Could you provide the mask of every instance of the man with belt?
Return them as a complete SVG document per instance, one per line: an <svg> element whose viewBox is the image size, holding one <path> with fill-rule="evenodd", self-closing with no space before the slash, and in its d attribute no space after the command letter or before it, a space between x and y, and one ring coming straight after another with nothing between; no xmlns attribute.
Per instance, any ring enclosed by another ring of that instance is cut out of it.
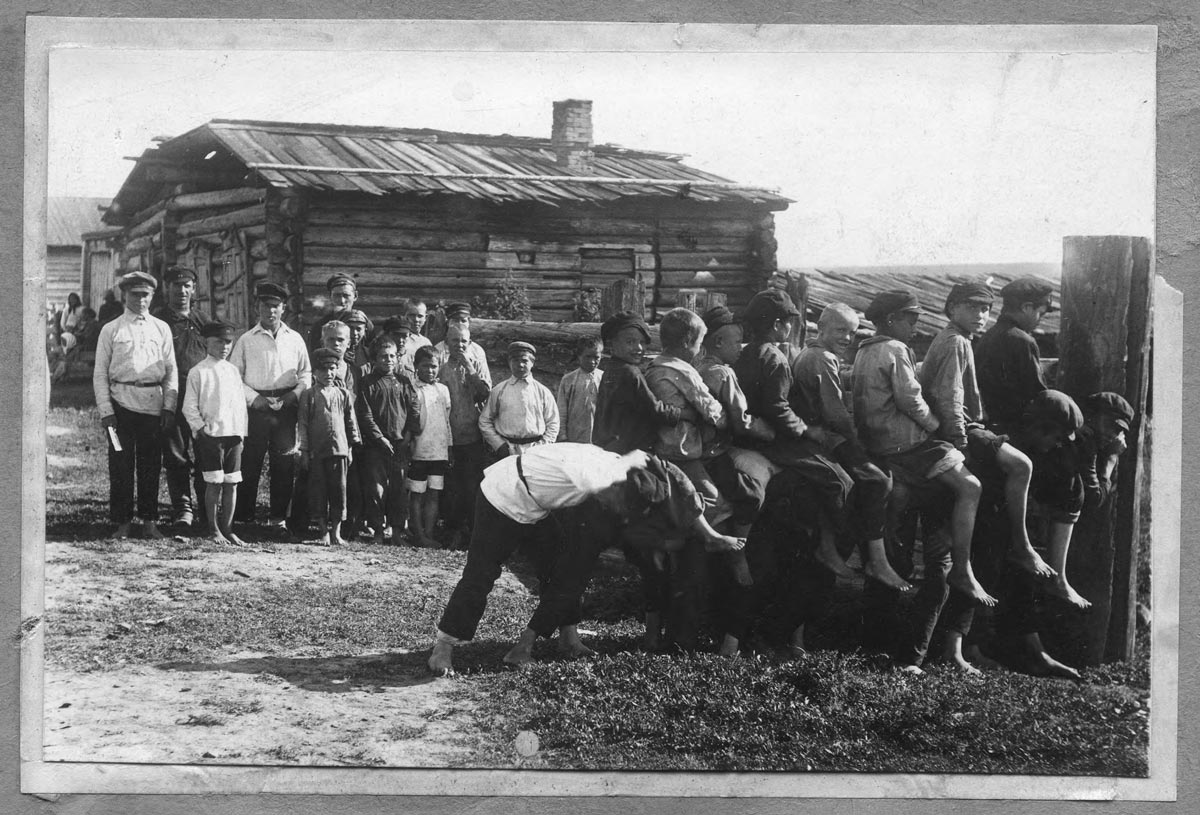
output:
<svg viewBox="0 0 1200 815"><path fill-rule="evenodd" d="M209 319L192 306L197 276L192 269L171 265L164 272L163 277L167 295L166 304L154 312L154 316L166 323L172 331L179 382L179 404L184 400L188 375L192 367L207 357L205 341L200 332ZM194 516L202 520L205 516L203 505L205 488L201 473L193 469L191 433L186 422L176 421L172 431L163 437L163 461L172 509L172 523L185 526L191 524ZM193 479L195 483L196 499L194 505L191 496Z"/></svg>
<svg viewBox="0 0 1200 815"><path fill-rule="evenodd" d="M136 471L136 515L142 523L142 537L158 540L164 536L157 530L159 484L162 464L161 437L174 429L178 390L178 375L172 334L168 324L150 315L150 303L157 285L155 278L142 272L131 272L119 280L125 313L103 326L98 339L93 379L94 394L103 429L107 432L110 487L110 516L117 525L114 538L128 538L135 513L135 475Z"/></svg>
<svg viewBox="0 0 1200 815"><path fill-rule="evenodd" d="M265 454L270 457L270 485L269 524L275 528L284 529L294 486L297 446L296 429L299 395L311 385L312 377L308 351L302 336L283 323L284 303L288 293L278 284L264 282L256 288L256 304L259 322L239 338L229 358L242 377L248 409L248 431L244 445L242 466L243 478L237 498L237 521L253 523L259 482Z"/></svg>

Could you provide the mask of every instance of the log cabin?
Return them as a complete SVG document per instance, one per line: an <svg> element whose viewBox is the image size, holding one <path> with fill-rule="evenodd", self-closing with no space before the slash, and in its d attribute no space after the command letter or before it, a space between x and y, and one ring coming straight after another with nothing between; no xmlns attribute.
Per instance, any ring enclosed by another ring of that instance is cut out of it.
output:
<svg viewBox="0 0 1200 815"><path fill-rule="evenodd" d="M650 319L701 291L721 296L735 309L765 285L777 267L773 214L792 202L773 190L746 185L683 164L679 155L593 143L590 100L555 101L549 138L455 133L431 130L214 119L180 136L160 139L140 156L105 215L105 222L120 229L119 268L160 274L165 264L184 264L198 271L198 301L203 308L238 325L250 325L253 284L268 279L288 289L290 322L306 327L325 311L325 280L339 272L357 280L360 307L376 321L397 312L407 297L449 301L488 295L508 276L527 291L534 321L571 321L580 292L628 279L645 285L645 312Z"/></svg>

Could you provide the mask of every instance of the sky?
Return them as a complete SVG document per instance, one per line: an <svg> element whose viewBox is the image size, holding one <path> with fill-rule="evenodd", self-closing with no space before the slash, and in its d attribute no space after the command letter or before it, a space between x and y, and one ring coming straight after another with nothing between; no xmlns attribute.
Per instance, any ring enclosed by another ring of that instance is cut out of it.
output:
<svg viewBox="0 0 1200 815"><path fill-rule="evenodd" d="M775 217L780 266L909 265L1061 261L1062 236L1082 234L1153 235L1154 177L1154 53L986 50L765 53L467 51L127 50L76 47L52 51L49 65L48 194L114 196L133 164L122 157L140 155L155 136L180 134L215 117L411 127L548 137L552 100L592 99L595 142L687 154L686 163L741 182L775 188L796 202Z"/></svg>

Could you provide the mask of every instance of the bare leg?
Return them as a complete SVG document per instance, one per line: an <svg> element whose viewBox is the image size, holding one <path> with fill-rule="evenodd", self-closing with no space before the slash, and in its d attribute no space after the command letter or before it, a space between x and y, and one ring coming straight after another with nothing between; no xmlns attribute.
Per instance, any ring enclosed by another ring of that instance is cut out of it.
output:
<svg viewBox="0 0 1200 815"><path fill-rule="evenodd" d="M221 499L221 509L217 520L218 524L217 528L230 543L237 546L245 546L245 542L232 532L232 525L236 504L236 491L237 485L233 483L226 483L221 485L220 495Z"/></svg>
<svg viewBox="0 0 1200 815"><path fill-rule="evenodd" d="M951 553L953 562L947 581L953 587L966 594L974 600L988 606L995 606L996 600L986 592L974 575L970 560L971 543L981 490L980 482L960 466L940 475L936 478L951 488L956 495L951 522Z"/></svg>
<svg viewBox="0 0 1200 815"><path fill-rule="evenodd" d="M1039 577L1052 577L1056 573L1035 551L1029 539L1026 524L1028 490L1032 473L1032 464L1025 454L1008 444L1002 444L997 455L997 462L1006 475L1005 487L1006 507L1012 535L1012 551L1009 557L1017 566Z"/></svg>
<svg viewBox="0 0 1200 815"><path fill-rule="evenodd" d="M1057 573L1048 591L1080 609L1087 609L1091 607L1091 602L1084 598L1068 583L1066 575L1066 563L1074 527L1073 523L1054 521L1049 526L1050 565Z"/></svg>
<svg viewBox="0 0 1200 815"><path fill-rule="evenodd" d="M215 543L229 543L228 527L219 520L223 506L224 492L223 487L226 485L219 483L207 483L205 487L205 513L209 528L213 533L212 538Z"/></svg>
<svg viewBox="0 0 1200 815"><path fill-rule="evenodd" d="M520 666L529 663L532 659L531 649L538 635L531 629L527 628L522 633L518 641L508 653L504 656L503 661L507 664L515 666Z"/></svg>
<svg viewBox="0 0 1200 815"><path fill-rule="evenodd" d="M822 520L820 527L820 542L815 555L816 560L831 571L838 577L849 578L854 576L854 572L848 567L836 548L836 536L834 530L829 524Z"/></svg>
<svg viewBox="0 0 1200 815"><path fill-rule="evenodd" d="M1024 641L1030 661L1031 673L1038 676L1053 676L1080 681L1080 674L1073 668L1061 663L1049 656L1040 640L1040 636L1035 632L1025 636Z"/></svg>
<svg viewBox="0 0 1200 815"><path fill-rule="evenodd" d="M410 513L410 524L412 528L415 545L422 548L431 548L433 544L426 534L425 530L426 506L428 491L420 493L413 492Z"/></svg>
<svg viewBox="0 0 1200 815"><path fill-rule="evenodd" d="M434 534L439 514L440 490L430 488L425 495L423 523L423 529L426 545L432 548L439 548Z"/></svg>
<svg viewBox="0 0 1200 815"><path fill-rule="evenodd" d="M342 546L346 545L346 540L341 536L342 521L338 519L334 519L329 527L328 537L328 541L331 546Z"/></svg>
<svg viewBox="0 0 1200 815"><path fill-rule="evenodd" d="M864 565L864 572L867 577L877 581L888 587L901 592L909 592L913 587L897 574L887 560L884 539L879 538L868 542L867 547L867 561Z"/></svg>
<svg viewBox="0 0 1200 815"><path fill-rule="evenodd" d="M945 635L945 652L944 659L949 662L968 675L973 676L979 676L983 674L980 670L965 659L962 649L963 635L955 631L947 631Z"/></svg>
<svg viewBox="0 0 1200 815"><path fill-rule="evenodd" d="M585 645L580 638L577 625L572 624L559 627L559 650L568 656L576 658L594 655L594 651Z"/></svg>
<svg viewBox="0 0 1200 815"><path fill-rule="evenodd" d="M978 645L972 644L965 647L964 652L964 656L971 662L983 669L989 671L999 670L1003 667L994 660L990 658L981 651Z"/></svg>

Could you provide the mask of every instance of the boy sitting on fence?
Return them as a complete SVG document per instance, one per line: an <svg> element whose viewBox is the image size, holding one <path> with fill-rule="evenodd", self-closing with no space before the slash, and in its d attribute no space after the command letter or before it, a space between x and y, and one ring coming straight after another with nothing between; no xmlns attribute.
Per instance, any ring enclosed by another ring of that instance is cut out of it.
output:
<svg viewBox="0 0 1200 815"><path fill-rule="evenodd" d="M197 468L201 471L205 486L204 504L209 528L216 543L244 544L231 528L236 502L236 485L242 481L240 466L242 443L247 431L248 416L241 377L236 369L227 359L233 343L235 329L230 323L215 321L206 324L201 331L208 356L193 367L189 373L181 412L193 433Z"/></svg>
<svg viewBox="0 0 1200 815"><path fill-rule="evenodd" d="M312 353L314 386L300 395L297 426L301 467L308 471L308 495L311 509L317 513L319 534L323 540L323 545L345 545L340 530L346 515L347 472L353 446L360 442L352 395L335 377L339 364L344 364L338 352L329 348L320 348Z"/></svg>
<svg viewBox="0 0 1200 815"><path fill-rule="evenodd" d="M603 347L602 341L597 337L583 337L577 341L575 348L578 367L562 377L557 390L557 401L560 419L559 442L592 443L597 396L603 372L598 368Z"/></svg>
<svg viewBox="0 0 1200 815"><path fill-rule="evenodd" d="M846 304L834 303L825 308L819 318L817 336L807 341L792 366L794 382L791 399L795 412L807 423L827 430L826 450L853 481L849 508L851 533L862 554L865 576L902 593L911 590L911 585L896 573L888 561L884 539L888 502L892 487L891 476L872 463L858 439L850 413L846 405L846 393L841 380L841 360L850 350L859 322L857 314Z"/></svg>
<svg viewBox="0 0 1200 815"><path fill-rule="evenodd" d="M921 310L916 297L908 290L888 290L874 297L865 314L876 325L877 335L861 343L853 367L853 413L860 439L870 454L889 468L898 485L938 483L950 489L954 497L950 521L950 566L943 574L944 559L930 530L926 530L926 580L915 601L911 641L900 655L900 662L908 671L919 672L937 621L947 600L947 585L955 602L947 636L947 656L965 670L975 670L962 656L962 640L969 629L971 604L978 602L993 606L996 602L977 581L970 562L972 538L981 489L979 481L965 469L965 456L948 443L932 437L940 425L922 396L910 348L906 343L913 333ZM894 499L892 511L897 516L903 507ZM922 602L931 595L933 602Z"/></svg>
<svg viewBox="0 0 1200 815"><path fill-rule="evenodd" d="M531 344L519 341L510 343L507 351L511 377L495 386L489 394L479 418L479 427L485 443L496 458L519 454L533 446L554 443L558 435L559 413L554 394L531 376L537 350Z"/></svg>
<svg viewBox="0 0 1200 815"><path fill-rule="evenodd" d="M450 395L446 385L438 381L439 363L438 352L430 345L418 347L414 355L418 377L416 388L420 418L420 430L413 442L412 458L406 480L406 487L410 494L410 527L417 546L425 548L437 548L434 533L438 517L440 495L451 463Z"/></svg>
<svg viewBox="0 0 1200 815"><path fill-rule="evenodd" d="M398 546L404 535L408 511L404 489L405 466L412 437L420 430L420 416L415 389L407 375L395 373L399 354L395 341L385 334L374 343L375 357L373 369L359 380L356 408L363 443L359 463L366 519L374 529L374 543L383 544L386 526L391 525L391 542Z"/></svg>

